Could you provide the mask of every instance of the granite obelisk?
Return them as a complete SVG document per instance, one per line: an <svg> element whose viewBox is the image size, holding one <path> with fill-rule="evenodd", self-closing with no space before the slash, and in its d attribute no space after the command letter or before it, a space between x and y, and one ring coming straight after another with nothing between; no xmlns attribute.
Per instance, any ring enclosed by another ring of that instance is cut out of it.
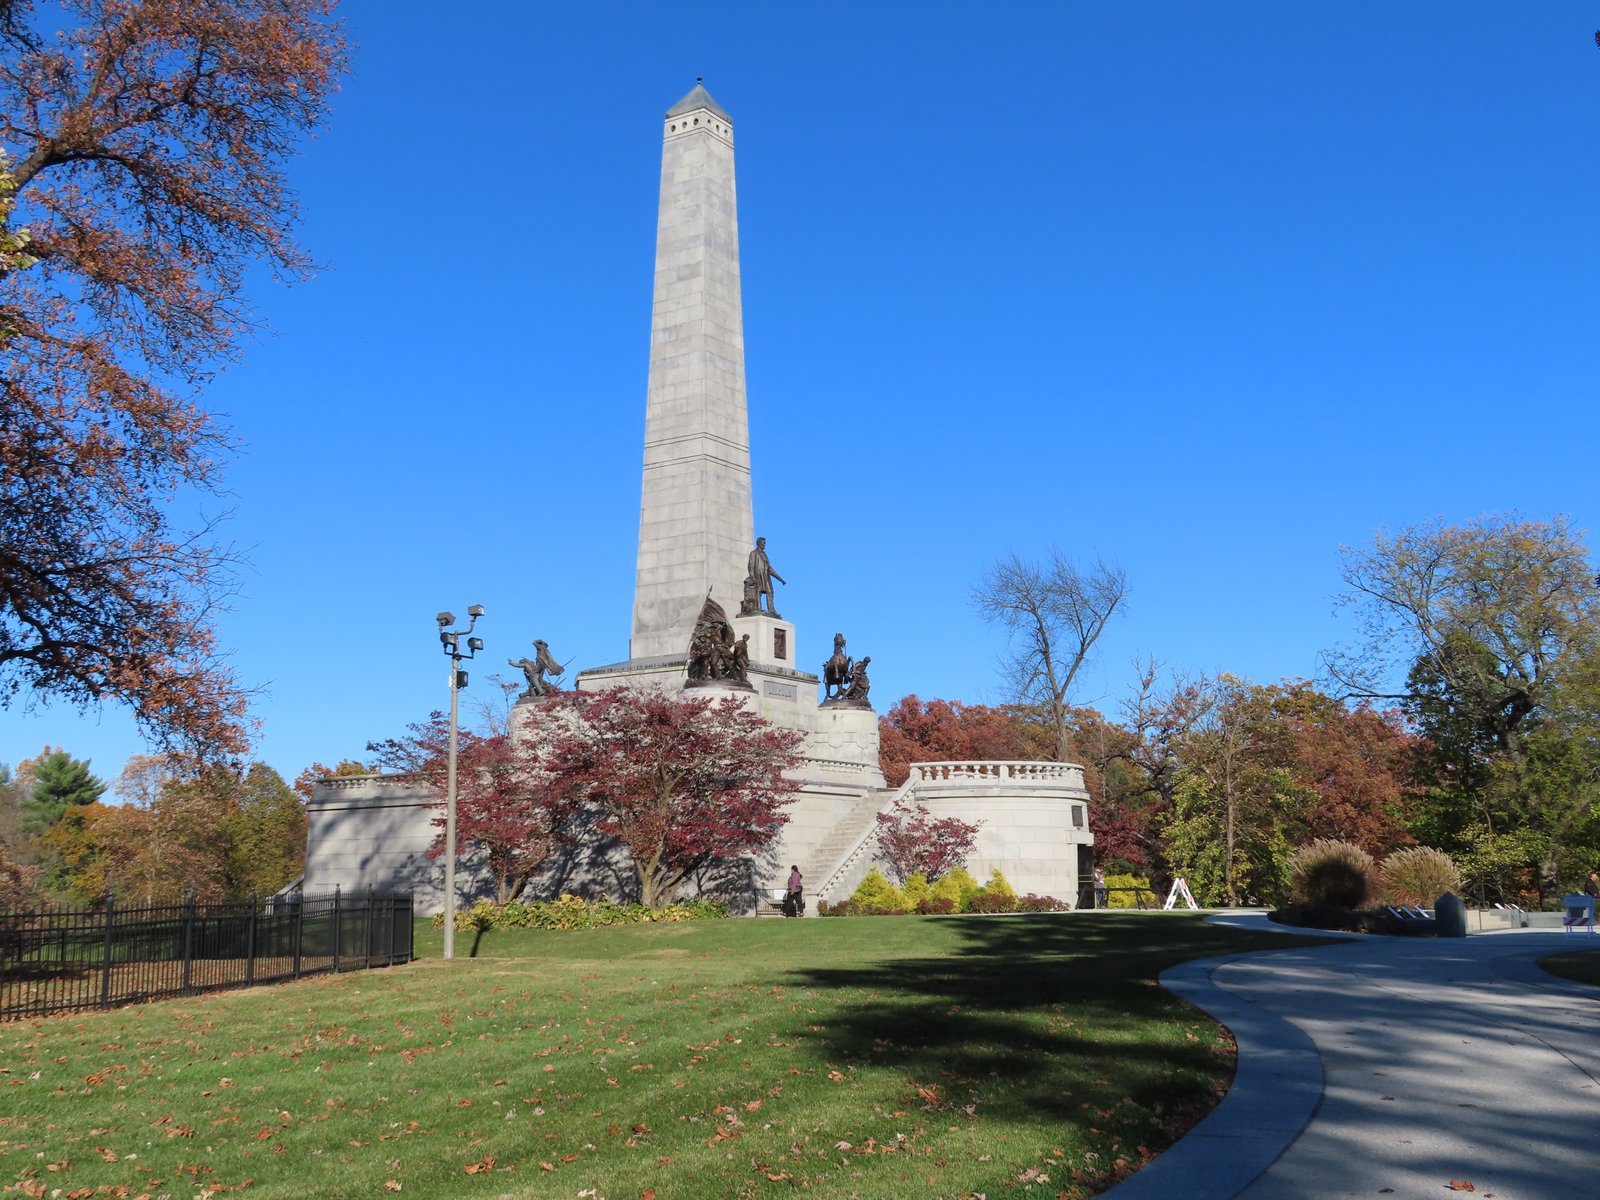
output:
<svg viewBox="0 0 1600 1200"><path fill-rule="evenodd" d="M708 591L731 612L737 611L748 556L754 543L732 120L700 83L667 111L664 122L635 601L630 651L633 663L683 655Z"/></svg>

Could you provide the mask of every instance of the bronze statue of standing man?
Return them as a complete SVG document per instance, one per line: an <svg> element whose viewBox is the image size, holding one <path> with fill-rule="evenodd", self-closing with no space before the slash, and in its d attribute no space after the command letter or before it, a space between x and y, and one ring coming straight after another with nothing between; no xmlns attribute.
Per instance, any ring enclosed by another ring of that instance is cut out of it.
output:
<svg viewBox="0 0 1600 1200"><path fill-rule="evenodd" d="M761 612L760 598L764 595L766 599L766 613L775 618L780 617L775 608L774 580L786 583L785 579L772 568L765 550L766 538L759 537L748 559L745 587L747 598L741 615L749 615Z"/></svg>

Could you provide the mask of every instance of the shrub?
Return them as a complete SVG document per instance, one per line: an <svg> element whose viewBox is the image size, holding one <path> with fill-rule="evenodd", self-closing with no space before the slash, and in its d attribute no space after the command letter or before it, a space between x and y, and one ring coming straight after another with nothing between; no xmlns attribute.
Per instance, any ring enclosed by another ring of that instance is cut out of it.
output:
<svg viewBox="0 0 1600 1200"><path fill-rule="evenodd" d="M1340 906L1292 904L1267 914L1271 921L1294 927L1379 934L1394 936L1436 936L1435 921L1401 919L1386 911L1366 910L1353 910Z"/></svg>
<svg viewBox="0 0 1600 1200"><path fill-rule="evenodd" d="M921 915L948 915L955 912L955 902L945 896L930 896L919 901L916 907L917 913Z"/></svg>
<svg viewBox="0 0 1600 1200"><path fill-rule="evenodd" d="M1013 900L1017 899L1015 891L999 870L995 869L992 873L990 878L980 891L983 893L1007 896Z"/></svg>
<svg viewBox="0 0 1600 1200"><path fill-rule="evenodd" d="M907 909L911 911L917 911L921 902L931 897L931 888L927 878L919 873L913 873L906 880L901 890Z"/></svg>
<svg viewBox="0 0 1600 1200"><path fill-rule="evenodd" d="M1041 896L1030 893L1019 899L1017 911L1024 912L1050 912L1069 911L1069 905L1053 897Z"/></svg>
<svg viewBox="0 0 1600 1200"><path fill-rule="evenodd" d="M836 902L819 901L818 906L818 914L823 917L834 917L851 915L850 910L850 901L847 899Z"/></svg>
<svg viewBox="0 0 1600 1200"><path fill-rule="evenodd" d="M498 929L527 928L550 930L575 930L636 923L675 922L725 918L729 916L728 906L718 901L695 900L654 907L637 904L620 904L606 899L588 900L572 895L564 895L553 901L513 901L501 905L482 900L456 914L457 932L472 932ZM432 921L435 927L443 927L443 914L436 914Z"/></svg>
<svg viewBox="0 0 1600 1200"><path fill-rule="evenodd" d="M924 805L896 803L890 811L876 814L879 827L879 850L896 880L907 881L912 874L920 873L927 877L936 878L961 865L970 853L980 828L979 824L965 822L953 817L935 818Z"/></svg>
<svg viewBox="0 0 1600 1200"><path fill-rule="evenodd" d="M886 878L877 868L873 867L849 898L853 912L906 912L908 907L904 893Z"/></svg>
<svg viewBox="0 0 1600 1200"><path fill-rule="evenodd" d="M972 897L978 893L980 889L976 881L964 867L947 872L933 883L930 895L936 899L948 899L952 904L952 912L965 912Z"/></svg>
<svg viewBox="0 0 1600 1200"><path fill-rule="evenodd" d="M1010 894L985 889L973 897L968 907L967 912L987 914L1017 912L1018 900L1014 893Z"/></svg>
<svg viewBox="0 0 1600 1200"><path fill-rule="evenodd" d="M1378 871L1381 897L1387 904L1412 904L1430 908L1445 891L1459 893L1462 886L1462 874L1448 854L1433 848L1417 846L1394 852L1385 859Z"/></svg>
<svg viewBox="0 0 1600 1200"><path fill-rule="evenodd" d="M1148 878L1131 874L1110 874L1105 877L1108 909L1136 909L1139 905L1140 895L1137 891L1117 889L1141 889L1153 898L1155 894Z"/></svg>
<svg viewBox="0 0 1600 1200"><path fill-rule="evenodd" d="M1299 903L1315 906L1329 906L1356 909L1367 899L1373 863L1372 857L1355 844L1329 839L1319 839L1302 847L1291 858L1289 866L1291 896Z"/></svg>

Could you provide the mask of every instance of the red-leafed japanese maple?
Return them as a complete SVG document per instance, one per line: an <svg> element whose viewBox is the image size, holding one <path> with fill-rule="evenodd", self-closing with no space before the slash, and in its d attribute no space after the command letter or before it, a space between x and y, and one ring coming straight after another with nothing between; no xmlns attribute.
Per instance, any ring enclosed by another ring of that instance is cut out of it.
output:
<svg viewBox="0 0 1600 1200"><path fill-rule="evenodd" d="M799 765L804 734L768 724L733 697L720 698L619 688L593 693L564 693L548 707L537 737L530 740L536 770L547 775L555 795L593 808L600 832L615 838L628 854L636 874L640 901L651 906L672 901L689 880L722 866L758 855L770 845L788 819L785 810L800 784L784 774Z"/></svg>
<svg viewBox="0 0 1600 1200"><path fill-rule="evenodd" d="M457 845L482 853L495 880L498 902L505 903L520 898L536 873L552 854L575 838L576 803L554 784L534 753L517 743L504 729L486 734L464 729L458 731L457 772ZM448 785L448 725L445 713L434 711L427 722L414 723L405 736L367 744L378 769L420 778L439 794L442 803ZM436 857L444 852L444 815L433 818L440 832L429 852Z"/></svg>
<svg viewBox="0 0 1600 1200"><path fill-rule="evenodd" d="M287 278L306 274L311 263L291 237L297 211L282 169L298 138L320 123L345 62L331 0L60 0L37 14L27 0L0 1L0 704L23 691L88 706L108 699L128 706L144 731L162 745L233 754L245 748L247 697L216 644L213 615L229 588L228 555L205 525L196 532L174 529L168 505L217 491L229 439L192 396L256 324L241 287L248 267L260 262Z"/></svg>
<svg viewBox="0 0 1600 1200"><path fill-rule="evenodd" d="M903 885L911 875L920 874L931 881L963 865L973 848L981 825L951 817L935 818L923 804L906 805L902 802L875 817L880 825L879 842L880 853L897 882Z"/></svg>

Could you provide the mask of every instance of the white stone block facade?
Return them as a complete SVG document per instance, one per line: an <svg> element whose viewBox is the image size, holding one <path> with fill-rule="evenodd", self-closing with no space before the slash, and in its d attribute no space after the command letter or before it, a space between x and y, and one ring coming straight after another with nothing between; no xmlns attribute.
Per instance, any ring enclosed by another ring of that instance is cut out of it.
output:
<svg viewBox="0 0 1600 1200"><path fill-rule="evenodd" d="M875 815L899 801L925 804L932 814L982 823L970 869L982 879L998 867L1017 890L1076 901L1091 846L1081 768L1051 764L993 763L921 764L900 790L887 789L880 767L877 715L867 708L819 704L819 679L804 666L820 666L825 649L804 663L794 624L767 613L737 617L754 537L732 120L698 83L664 118L634 614L628 661L579 672L575 686L590 691L613 686L683 689L689 640L708 593L723 606L737 635L749 634L751 691L732 691L767 721L806 733L801 789L774 852L757 865L745 908L753 912L796 863L818 899L846 897L874 860ZM421 912L442 908L442 865L425 856L434 839L438 798L402 779L370 777L321 782L312 798L306 888L369 887L416 890ZM615 894L620 873L614 853L591 842L584 853L542 876L541 888ZM483 872L462 864L463 902L488 890Z"/></svg>
<svg viewBox="0 0 1600 1200"><path fill-rule="evenodd" d="M748 554L754 545L732 122L698 85L664 120L635 602L630 660L682 655L708 591L731 613L739 607Z"/></svg>

